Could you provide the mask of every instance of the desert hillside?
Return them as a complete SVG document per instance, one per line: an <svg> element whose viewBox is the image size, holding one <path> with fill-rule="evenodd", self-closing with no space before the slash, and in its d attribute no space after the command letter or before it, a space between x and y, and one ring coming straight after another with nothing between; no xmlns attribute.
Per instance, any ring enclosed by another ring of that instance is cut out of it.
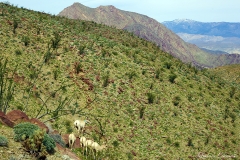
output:
<svg viewBox="0 0 240 160"><path fill-rule="evenodd" d="M107 148L98 155L103 159L197 159L206 156L221 158L228 156L235 158L240 157L239 139L240 88L239 84L226 80L206 69L200 70L184 63L163 51L154 43L142 39L129 32L91 21L75 20L16 7L0 2L0 55L1 59L0 68L1 95L0 111L8 113L15 109L23 111L31 118L36 118L44 123L50 123L53 130L57 130L59 134L77 133L72 123L77 119L88 120L92 123L86 124L84 136L101 144L106 144ZM90 152L87 158L83 153L82 148L74 147L73 151L81 159L92 159ZM15 142L11 140L5 149L14 153ZM0 152L1 155L9 152Z"/></svg>

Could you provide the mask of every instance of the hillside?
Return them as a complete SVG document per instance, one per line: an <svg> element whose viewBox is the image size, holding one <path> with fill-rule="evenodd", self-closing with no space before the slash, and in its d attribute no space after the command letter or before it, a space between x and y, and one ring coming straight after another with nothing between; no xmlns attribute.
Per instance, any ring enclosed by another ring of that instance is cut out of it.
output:
<svg viewBox="0 0 240 160"><path fill-rule="evenodd" d="M196 45L201 48L205 48L211 50L219 50L230 53L231 54L239 54L240 52L240 23L220 22L209 22L207 23L190 20L175 20L173 21L169 21L163 22L164 25L175 33L176 33L185 41Z"/></svg>
<svg viewBox="0 0 240 160"><path fill-rule="evenodd" d="M79 3L74 3L74 4L66 8L58 14L61 16L64 16L73 19L78 19L92 21L101 24L101 23L109 26L113 26L119 29L127 30L142 38L150 41L156 44L164 51L180 59L181 61L194 64L194 65L202 67L211 67L220 66L233 63L238 63L240 60L240 56L236 58L236 57L227 56L227 57L222 56L221 61L217 60L220 58L216 55L207 53L203 51L196 46L185 42L178 36L172 32L163 25L155 20L147 16L131 12L120 10L112 6L100 6L96 8L90 8L83 5Z"/></svg>
<svg viewBox="0 0 240 160"><path fill-rule="evenodd" d="M236 83L231 83L205 69L200 71L184 63L161 50L153 43L140 38L129 32L91 21L75 20L20 8L0 3L0 42L1 70L1 82L8 88L1 93L1 100L5 105L0 106L1 111L5 106L8 112L14 109L19 109L25 112L30 118L35 117L44 122L50 122L53 128L63 134L74 132L73 123L76 119L89 119L92 124L87 124L85 136L102 144L106 143L108 147L100 156L106 159L167 159L196 159L208 156L221 158L230 157L237 159L240 155L239 139L240 107L240 85ZM80 147L72 150L82 159L86 159ZM12 140L7 149L11 152L14 144Z"/></svg>
<svg viewBox="0 0 240 160"><path fill-rule="evenodd" d="M212 72L218 76L219 76L226 80L227 81L234 83L236 83L240 84L240 64L236 64L234 65L230 65L219 67L212 69L211 68L211 72Z"/></svg>

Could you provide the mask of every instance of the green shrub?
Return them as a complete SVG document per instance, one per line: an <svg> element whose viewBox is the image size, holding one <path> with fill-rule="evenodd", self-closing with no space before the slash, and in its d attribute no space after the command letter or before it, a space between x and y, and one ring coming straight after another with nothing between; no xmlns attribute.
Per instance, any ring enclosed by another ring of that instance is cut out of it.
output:
<svg viewBox="0 0 240 160"><path fill-rule="evenodd" d="M173 102L174 106L178 106L181 100L182 99L178 96L176 96L175 98L174 96Z"/></svg>
<svg viewBox="0 0 240 160"><path fill-rule="evenodd" d="M84 49L87 47L84 45L82 45L78 47L78 50L80 55L84 54Z"/></svg>
<svg viewBox="0 0 240 160"><path fill-rule="evenodd" d="M172 65L172 63L170 62L165 62L164 65L165 68L170 69Z"/></svg>
<svg viewBox="0 0 240 160"><path fill-rule="evenodd" d="M127 73L127 74L130 80L134 77L138 76L137 75L135 71L134 71Z"/></svg>
<svg viewBox="0 0 240 160"><path fill-rule="evenodd" d="M16 49L15 52L16 55L21 55L22 53L23 52L19 49Z"/></svg>
<svg viewBox="0 0 240 160"><path fill-rule="evenodd" d="M169 81L172 83L174 83L176 78L177 78L177 75L176 74L172 74L170 75L169 76Z"/></svg>
<svg viewBox="0 0 240 160"><path fill-rule="evenodd" d="M23 36L22 38L22 42L23 42L25 46L28 46L30 42L30 38L27 36Z"/></svg>
<svg viewBox="0 0 240 160"><path fill-rule="evenodd" d="M49 136L57 143L61 145L63 147L67 146L66 145L64 141L63 141L61 136L58 134L50 134Z"/></svg>
<svg viewBox="0 0 240 160"><path fill-rule="evenodd" d="M45 136L45 131L39 130L36 131L27 139L22 143L24 148L25 148L25 150L29 152L29 153L34 155L37 159L45 159L47 154L46 148L43 143Z"/></svg>
<svg viewBox="0 0 240 160"><path fill-rule="evenodd" d="M103 87L107 87L109 83L109 74L108 74L104 76L103 79Z"/></svg>
<svg viewBox="0 0 240 160"><path fill-rule="evenodd" d="M0 146L8 146L8 139L5 137L1 135L0 136Z"/></svg>
<svg viewBox="0 0 240 160"><path fill-rule="evenodd" d="M149 104L153 103L155 98L155 95L152 93L147 93L148 101Z"/></svg>
<svg viewBox="0 0 240 160"><path fill-rule="evenodd" d="M174 146L178 148L180 145L180 143L179 142L176 142L175 141Z"/></svg>
<svg viewBox="0 0 240 160"><path fill-rule="evenodd" d="M142 106L139 111L140 116L139 117L141 120L143 118L144 112L146 107Z"/></svg>
<svg viewBox="0 0 240 160"><path fill-rule="evenodd" d="M160 69L157 69L155 72L156 77L155 75L156 79L159 79L160 75Z"/></svg>
<svg viewBox="0 0 240 160"><path fill-rule="evenodd" d="M118 147L119 146L119 142L116 140L115 141L114 140L112 144L114 147Z"/></svg>
<svg viewBox="0 0 240 160"><path fill-rule="evenodd" d="M25 123L19 123L18 125L14 126L14 140L17 141L22 141L28 138L33 135L34 131L38 130L39 128L39 127L35 125L28 122L23 122Z"/></svg>
<svg viewBox="0 0 240 160"><path fill-rule="evenodd" d="M53 153L54 149L56 145L54 139L52 138L47 134L44 135L43 144L46 148L46 149L49 153Z"/></svg>

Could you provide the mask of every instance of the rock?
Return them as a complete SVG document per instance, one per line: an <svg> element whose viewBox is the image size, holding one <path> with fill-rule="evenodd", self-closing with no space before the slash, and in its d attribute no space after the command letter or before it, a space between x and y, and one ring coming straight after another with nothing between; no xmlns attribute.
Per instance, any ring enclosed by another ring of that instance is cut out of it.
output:
<svg viewBox="0 0 240 160"><path fill-rule="evenodd" d="M7 126L8 126L12 128L13 128L14 124L15 126L14 122L13 122L7 118L7 117L4 113L0 111L0 122Z"/></svg>
<svg viewBox="0 0 240 160"><path fill-rule="evenodd" d="M67 160L80 160L80 159L77 155L72 152L71 151L70 149L66 148L64 148L60 145L56 143L56 146L59 152L65 156L62 156L62 158L66 157L64 158L70 158Z"/></svg>
<svg viewBox="0 0 240 160"><path fill-rule="evenodd" d="M47 134L49 131L48 127L42 122L38 119L34 118L33 118L29 120L29 122L38 126L40 126L38 127L46 131Z"/></svg>
<svg viewBox="0 0 240 160"><path fill-rule="evenodd" d="M70 160L70 157L67 155L63 155L62 158L64 160Z"/></svg>
<svg viewBox="0 0 240 160"><path fill-rule="evenodd" d="M28 116L23 112L19 110L13 110L11 111L6 114L7 118L16 124L23 122L28 122L29 120Z"/></svg>

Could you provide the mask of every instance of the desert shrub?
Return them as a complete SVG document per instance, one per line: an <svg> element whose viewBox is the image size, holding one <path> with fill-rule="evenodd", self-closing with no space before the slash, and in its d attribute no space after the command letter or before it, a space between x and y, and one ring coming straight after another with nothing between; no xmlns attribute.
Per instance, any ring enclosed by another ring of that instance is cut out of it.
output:
<svg viewBox="0 0 240 160"><path fill-rule="evenodd" d="M14 126L14 140L17 141L21 141L26 139L33 135L34 131L38 130L39 128L39 127L35 125L28 122L23 122L25 123L19 123L18 125Z"/></svg>
<svg viewBox="0 0 240 160"><path fill-rule="evenodd" d="M1 135L0 136L0 146L7 146L8 144L8 139L5 137Z"/></svg>
<svg viewBox="0 0 240 160"><path fill-rule="evenodd" d="M165 68L170 69L172 65L172 63L170 62L165 62L164 65Z"/></svg>
<svg viewBox="0 0 240 160"><path fill-rule="evenodd" d="M44 62L47 63L52 57L52 51L51 53L49 49L44 56Z"/></svg>
<svg viewBox="0 0 240 160"><path fill-rule="evenodd" d="M49 153L53 153L54 149L56 145L54 139L52 138L47 134L44 135L43 144L46 148L46 149Z"/></svg>
<svg viewBox="0 0 240 160"><path fill-rule="evenodd" d="M25 46L28 46L30 42L30 38L27 36L23 36L22 38L22 42L23 42Z"/></svg>
<svg viewBox="0 0 240 160"><path fill-rule="evenodd" d="M144 114L145 108L147 107L142 106L141 108L140 106L139 114L140 114L139 118L142 119Z"/></svg>
<svg viewBox="0 0 240 160"><path fill-rule="evenodd" d="M169 76L169 81L172 83L174 83L176 78L177 78L177 75L176 74L172 74L170 75Z"/></svg>
<svg viewBox="0 0 240 160"><path fill-rule="evenodd" d="M127 74L129 78L129 79L133 79L132 78L137 76L136 72L134 71L128 73Z"/></svg>
<svg viewBox="0 0 240 160"><path fill-rule="evenodd" d="M15 18L13 24L13 33L15 34L16 33L16 29L18 26L18 22Z"/></svg>
<svg viewBox="0 0 240 160"><path fill-rule="evenodd" d="M78 47L78 50L80 55L84 54L84 49L87 47L84 45L82 45Z"/></svg>
<svg viewBox="0 0 240 160"><path fill-rule="evenodd" d="M180 148L180 143L179 142L175 142L174 145L174 146L178 148L179 146Z"/></svg>
<svg viewBox="0 0 240 160"><path fill-rule="evenodd" d="M59 34L60 33L54 32L53 35L54 33L54 38L51 39L51 47L56 50L58 48L60 40L61 40L61 38Z"/></svg>
<svg viewBox="0 0 240 160"><path fill-rule="evenodd" d="M103 87L107 87L109 83L109 74L108 74L104 76L103 79Z"/></svg>
<svg viewBox="0 0 240 160"><path fill-rule="evenodd" d="M114 140L112 144L114 147L118 147L119 146L119 142L116 140L115 141Z"/></svg>
<svg viewBox="0 0 240 160"><path fill-rule="evenodd" d="M155 76L158 80L160 76L160 69L157 69L155 72L155 73L156 76Z"/></svg>
<svg viewBox="0 0 240 160"><path fill-rule="evenodd" d="M236 92L236 87L231 87L231 89L229 93L230 94L230 98L234 98L233 97Z"/></svg>
<svg viewBox="0 0 240 160"><path fill-rule="evenodd" d="M152 93L147 93L148 101L149 104L153 103L155 98L155 95Z"/></svg>
<svg viewBox="0 0 240 160"><path fill-rule="evenodd" d="M167 143L170 144L172 143L171 139L168 137L166 140Z"/></svg>
<svg viewBox="0 0 240 160"><path fill-rule="evenodd" d="M193 147L194 146L191 138L188 138L188 142L187 146L189 146Z"/></svg>
<svg viewBox="0 0 240 160"><path fill-rule="evenodd" d="M173 102L174 106L178 106L181 100L182 99L178 96L176 96L175 98L174 96Z"/></svg>
<svg viewBox="0 0 240 160"><path fill-rule="evenodd" d="M19 49L16 49L15 52L16 55L21 55L22 53L23 52Z"/></svg>
<svg viewBox="0 0 240 160"><path fill-rule="evenodd" d="M128 160L132 160L134 158L131 152L128 152L127 154Z"/></svg>
<svg viewBox="0 0 240 160"><path fill-rule="evenodd" d="M24 148L25 148L26 151L32 154L38 159L45 159L47 154L46 149L46 148L43 143L44 139L44 136L45 132L41 130L38 130L36 131L27 139L22 143Z"/></svg>
<svg viewBox="0 0 240 160"><path fill-rule="evenodd" d="M50 134L49 136L57 143L61 145L63 147L67 146L66 145L62 138L59 134Z"/></svg>

